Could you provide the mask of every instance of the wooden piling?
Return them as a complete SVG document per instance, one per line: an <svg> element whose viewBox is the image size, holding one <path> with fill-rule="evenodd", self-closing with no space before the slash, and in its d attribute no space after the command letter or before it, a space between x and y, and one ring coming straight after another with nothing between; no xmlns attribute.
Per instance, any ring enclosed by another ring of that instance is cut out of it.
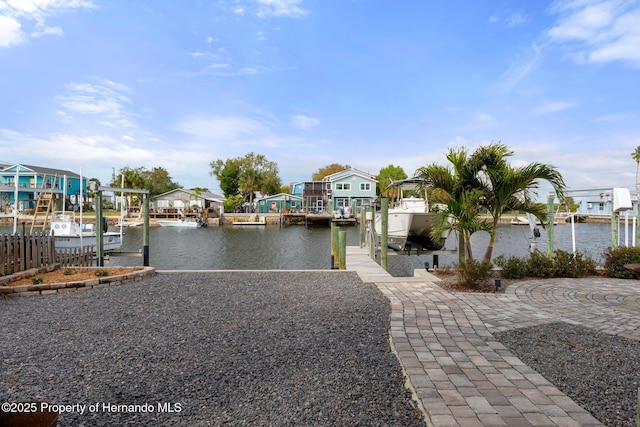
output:
<svg viewBox="0 0 640 427"><path fill-rule="evenodd" d="M387 270L388 240L388 218L389 198L382 198L381 201L381 261L380 266L385 270Z"/></svg>
<svg viewBox="0 0 640 427"><path fill-rule="evenodd" d="M346 270L346 236L347 232L345 231L340 230L339 233L339 269L342 270Z"/></svg>

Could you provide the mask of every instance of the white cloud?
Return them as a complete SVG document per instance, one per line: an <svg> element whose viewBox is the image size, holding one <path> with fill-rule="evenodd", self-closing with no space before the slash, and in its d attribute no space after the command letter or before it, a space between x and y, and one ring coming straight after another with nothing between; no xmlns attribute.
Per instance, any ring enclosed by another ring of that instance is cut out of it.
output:
<svg viewBox="0 0 640 427"><path fill-rule="evenodd" d="M259 16L264 17L272 16L299 17L306 15L308 11L303 9L298 6L303 0L257 0L260 7L258 14Z"/></svg>
<svg viewBox="0 0 640 427"><path fill-rule="evenodd" d="M478 122L487 122L493 120L493 116L487 113L486 113L479 112L474 115L474 120Z"/></svg>
<svg viewBox="0 0 640 427"><path fill-rule="evenodd" d="M0 15L0 48L3 47L7 48L21 43L24 38L20 22L13 18L6 16Z"/></svg>
<svg viewBox="0 0 640 427"><path fill-rule="evenodd" d="M65 33L64 32L61 27L47 27L41 30L35 31L30 35L34 38L40 38L47 35L52 35L61 36Z"/></svg>
<svg viewBox="0 0 640 427"><path fill-rule="evenodd" d="M320 121L319 119L311 117L304 115L296 115L290 118L290 122L291 126L304 130L309 130L319 125Z"/></svg>
<svg viewBox="0 0 640 427"><path fill-rule="evenodd" d="M563 0L555 2L550 11L558 16L556 25L548 31L547 35L551 42L560 45L569 50L571 58L578 63L585 62L598 62L603 63L621 61L640 67L640 10L634 2L626 0Z"/></svg>
<svg viewBox="0 0 640 427"><path fill-rule="evenodd" d="M520 57L511 61L511 65L500 77L494 87L497 91L505 92L510 91L538 65L542 57L540 48L533 42L530 49L524 49Z"/></svg>
<svg viewBox="0 0 640 427"><path fill-rule="evenodd" d="M0 47L9 47L25 42L24 27L29 26L28 30L33 38L39 38L48 35L55 35L59 36L64 33L63 29L59 27L50 27L45 23L49 17L58 14L68 12L72 12L79 9L88 9L96 7L92 0L7 0L0 3Z"/></svg>
<svg viewBox="0 0 640 427"><path fill-rule="evenodd" d="M174 129L199 139L206 139L212 142L223 143L238 143L250 140L262 140L272 134L267 123L247 117L237 116L222 116L196 115L185 119L178 124Z"/></svg>
<svg viewBox="0 0 640 427"><path fill-rule="evenodd" d="M538 113L553 113L565 110L573 107L574 105L572 103L559 101L551 101L533 110Z"/></svg>
<svg viewBox="0 0 640 427"><path fill-rule="evenodd" d="M508 25L506 26L512 27L519 26L527 22L526 18L521 14L519 13L514 13L506 18L504 22Z"/></svg>
<svg viewBox="0 0 640 427"><path fill-rule="evenodd" d="M103 81L103 84L77 83L68 84L67 89L71 92L67 95L58 97L59 104L71 111L83 114L99 114L111 118L121 118L127 115L125 108L125 104L130 102L129 98L119 92L125 87L108 81ZM115 87L109 87L110 84Z"/></svg>

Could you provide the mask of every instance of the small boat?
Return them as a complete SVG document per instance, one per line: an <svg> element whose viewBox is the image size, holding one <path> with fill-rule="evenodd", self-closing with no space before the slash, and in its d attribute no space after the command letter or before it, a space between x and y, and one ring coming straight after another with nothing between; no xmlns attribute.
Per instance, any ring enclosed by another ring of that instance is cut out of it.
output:
<svg viewBox="0 0 640 427"><path fill-rule="evenodd" d="M188 218L184 220L183 219L173 220L158 220L157 222L160 226L171 227L196 228L202 227L206 227L207 223L201 218L199 217L195 219Z"/></svg>
<svg viewBox="0 0 640 427"><path fill-rule="evenodd" d="M56 249L73 249L91 246L96 246L96 230L93 224L82 224L76 220L75 215L72 211L57 211L52 214L49 231L54 235L55 245ZM122 234L118 232L109 232L107 223L105 218L103 218L103 250L106 252L120 249L122 245Z"/></svg>
<svg viewBox="0 0 640 427"><path fill-rule="evenodd" d="M531 215L529 215L525 218L526 217L521 217L515 216L511 221L511 225L520 225L527 226L531 224L532 219L533 217L533 224L537 225L541 225L541 222L536 218ZM554 218L554 223L552 224L557 225L558 223L556 218Z"/></svg>

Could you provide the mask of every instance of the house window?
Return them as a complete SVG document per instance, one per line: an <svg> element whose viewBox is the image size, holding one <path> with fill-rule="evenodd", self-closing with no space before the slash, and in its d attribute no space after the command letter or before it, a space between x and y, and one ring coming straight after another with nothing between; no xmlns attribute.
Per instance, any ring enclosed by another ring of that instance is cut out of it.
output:
<svg viewBox="0 0 640 427"><path fill-rule="evenodd" d="M337 183L336 186L336 190L344 190L348 191L352 188L351 187L350 183Z"/></svg>
<svg viewBox="0 0 640 427"><path fill-rule="evenodd" d="M370 191L371 187L371 184L369 183L361 183L360 186L360 190L363 191Z"/></svg>

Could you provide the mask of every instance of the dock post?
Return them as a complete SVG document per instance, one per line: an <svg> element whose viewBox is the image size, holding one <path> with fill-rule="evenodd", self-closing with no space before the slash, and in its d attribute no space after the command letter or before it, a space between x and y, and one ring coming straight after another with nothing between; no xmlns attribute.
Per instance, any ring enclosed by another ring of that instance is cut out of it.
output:
<svg viewBox="0 0 640 427"><path fill-rule="evenodd" d="M380 266L385 270L387 270L388 240L388 218L389 198L382 198L381 201L381 261Z"/></svg>
<svg viewBox="0 0 640 427"><path fill-rule="evenodd" d="M339 230L339 269L342 270L346 270L346 236L347 232L345 231Z"/></svg>
<svg viewBox="0 0 640 427"><path fill-rule="evenodd" d="M369 252L370 258L375 260L376 256L376 246L375 223L375 205L371 206L371 213L370 234L371 238L370 239L370 245Z"/></svg>
<svg viewBox="0 0 640 427"><path fill-rule="evenodd" d="M364 205L361 205L360 220L359 238L360 248L363 248L365 240L366 224L366 209Z"/></svg>
<svg viewBox="0 0 640 427"><path fill-rule="evenodd" d="M144 211L143 230L143 266L149 266L149 228L150 223L149 210L149 194L145 193L143 195L143 206Z"/></svg>
<svg viewBox="0 0 640 427"><path fill-rule="evenodd" d="M331 268L334 269L338 263L339 253L339 233L340 229L337 225L332 222L331 225Z"/></svg>
<svg viewBox="0 0 640 427"><path fill-rule="evenodd" d="M103 237L102 216L102 191L98 190L95 194L96 200L96 222L94 227L96 235L96 266L100 267L104 267L104 250L103 243L104 235Z"/></svg>
<svg viewBox="0 0 640 427"><path fill-rule="evenodd" d="M547 257L552 257L554 248L554 202L555 196L551 194L548 198L547 231Z"/></svg>

